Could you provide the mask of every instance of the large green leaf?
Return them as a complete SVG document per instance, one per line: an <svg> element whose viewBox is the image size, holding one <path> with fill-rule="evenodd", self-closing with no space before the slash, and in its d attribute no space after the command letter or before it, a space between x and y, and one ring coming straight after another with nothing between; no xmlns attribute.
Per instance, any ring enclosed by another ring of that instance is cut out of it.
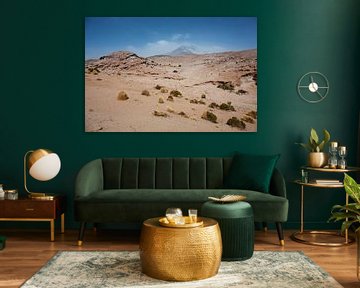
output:
<svg viewBox="0 0 360 288"><path fill-rule="evenodd" d="M350 228L350 226L359 221L357 220L354 220L350 221L344 221L342 224L341 228L341 232L344 233L345 230Z"/></svg>
<svg viewBox="0 0 360 288"><path fill-rule="evenodd" d="M360 204L360 187L352 177L345 173L344 181L344 185L346 193L358 204Z"/></svg>
<svg viewBox="0 0 360 288"><path fill-rule="evenodd" d="M331 218L330 216L329 221L334 221L336 222L341 220L345 220L346 218L351 219L358 220L358 216L357 215L350 212L333 212Z"/></svg>
<svg viewBox="0 0 360 288"><path fill-rule="evenodd" d="M343 231L347 229L355 223L360 223L360 187L352 177L345 173L344 174L344 185L346 192L356 203L351 203L347 205L335 205L332 207L331 216L328 221L343 221L341 229Z"/></svg>
<svg viewBox="0 0 360 288"><path fill-rule="evenodd" d="M324 129L323 131L324 137L324 143L326 144L330 139L330 132L329 134L328 130Z"/></svg>
<svg viewBox="0 0 360 288"><path fill-rule="evenodd" d="M338 209L338 211L349 211L357 215L360 215L360 211L356 203L351 203L347 205L334 205L332 208L332 212L335 212L336 209Z"/></svg>
<svg viewBox="0 0 360 288"><path fill-rule="evenodd" d="M311 135L309 138L309 144L311 148L311 152L316 152L317 143L311 138Z"/></svg>
<svg viewBox="0 0 360 288"><path fill-rule="evenodd" d="M311 133L310 131L311 138L317 145L319 140L318 135L315 129L313 128L311 128Z"/></svg>

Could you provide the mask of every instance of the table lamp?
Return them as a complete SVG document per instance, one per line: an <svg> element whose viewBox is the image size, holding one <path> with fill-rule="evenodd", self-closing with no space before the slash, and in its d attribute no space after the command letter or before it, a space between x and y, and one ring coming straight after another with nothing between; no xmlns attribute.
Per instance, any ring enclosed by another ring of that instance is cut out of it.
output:
<svg viewBox="0 0 360 288"><path fill-rule="evenodd" d="M24 186L27 193L30 198L45 199L53 199L53 196L40 193L30 192L27 187L27 183L26 179L27 175L27 170L29 170L29 174L34 178L40 181L47 181L53 178L57 175L60 170L61 164L59 156L51 151L47 149L38 149L36 150L31 150L27 152L24 157Z"/></svg>

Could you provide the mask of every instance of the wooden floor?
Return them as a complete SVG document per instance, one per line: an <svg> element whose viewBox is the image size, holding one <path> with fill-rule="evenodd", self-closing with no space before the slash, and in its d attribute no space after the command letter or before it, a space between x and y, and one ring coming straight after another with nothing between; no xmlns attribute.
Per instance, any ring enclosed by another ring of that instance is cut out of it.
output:
<svg viewBox="0 0 360 288"><path fill-rule="evenodd" d="M139 231L113 231L107 230L95 232L91 230L86 231L83 247L76 246L77 231L66 231L65 235L56 234L55 242L49 242L49 232L44 230L0 230L0 235L7 236L6 248L0 251L0 287L18 287L35 273L59 250L138 250L139 236ZM302 251L332 276L341 284L345 287L360 287L360 282L358 282L356 275L356 244L339 247L325 247L306 245L292 241L289 237L292 231L286 231L285 236L285 247L281 247L277 245L278 241L277 235L275 231L257 231L255 239L255 250L292 251Z"/></svg>

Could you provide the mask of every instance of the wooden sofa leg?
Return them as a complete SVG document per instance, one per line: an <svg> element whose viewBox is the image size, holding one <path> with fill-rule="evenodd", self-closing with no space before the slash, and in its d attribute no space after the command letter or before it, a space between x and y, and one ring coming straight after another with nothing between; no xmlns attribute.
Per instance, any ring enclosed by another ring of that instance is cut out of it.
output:
<svg viewBox="0 0 360 288"><path fill-rule="evenodd" d="M262 222L263 229L265 232L269 230L268 229L267 222Z"/></svg>
<svg viewBox="0 0 360 288"><path fill-rule="evenodd" d="M276 222L276 226L279 239L280 245L280 246L284 246L284 236L283 232L282 223L280 222Z"/></svg>
<svg viewBox="0 0 360 288"><path fill-rule="evenodd" d="M78 240L78 246L82 246L83 243L83 239L86 226L86 222L81 222L79 231Z"/></svg>

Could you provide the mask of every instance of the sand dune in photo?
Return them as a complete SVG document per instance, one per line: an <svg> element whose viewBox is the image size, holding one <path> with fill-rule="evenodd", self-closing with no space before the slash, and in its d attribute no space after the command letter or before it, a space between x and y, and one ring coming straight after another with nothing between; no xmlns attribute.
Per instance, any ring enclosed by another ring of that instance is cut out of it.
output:
<svg viewBox="0 0 360 288"><path fill-rule="evenodd" d="M112 53L95 60L86 60L85 65L85 128L87 132L255 132L257 128L257 49L252 50L206 54L199 54L187 53L180 47L177 52L170 55L161 55L144 58L130 52L122 51Z"/></svg>

